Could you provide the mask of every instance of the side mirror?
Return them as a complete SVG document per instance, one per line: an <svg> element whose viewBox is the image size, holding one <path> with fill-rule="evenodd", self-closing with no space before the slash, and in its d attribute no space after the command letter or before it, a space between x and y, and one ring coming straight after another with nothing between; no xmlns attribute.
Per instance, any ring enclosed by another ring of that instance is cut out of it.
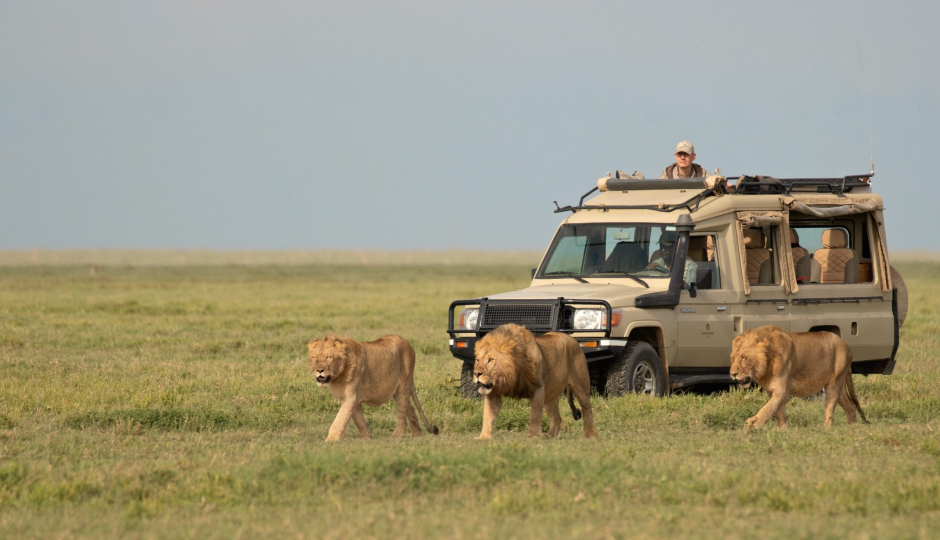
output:
<svg viewBox="0 0 940 540"><path fill-rule="evenodd" d="M689 294L691 298L696 298L697 296L697 287L696 282L692 282L689 287Z"/></svg>
<svg viewBox="0 0 940 540"><path fill-rule="evenodd" d="M534 279L534 277L536 273L537 268L532 268L531 271L531 279Z"/></svg>

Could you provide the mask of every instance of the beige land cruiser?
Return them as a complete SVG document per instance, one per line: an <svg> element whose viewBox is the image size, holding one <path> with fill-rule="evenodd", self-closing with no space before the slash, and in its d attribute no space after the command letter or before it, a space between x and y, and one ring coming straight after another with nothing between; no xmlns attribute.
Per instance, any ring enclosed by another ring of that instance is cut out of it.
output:
<svg viewBox="0 0 940 540"><path fill-rule="evenodd" d="M449 317L450 350L462 363L462 392L469 397L477 392L470 378L475 341L501 324L518 323L537 333L557 331L571 334L583 346L595 386L610 396L633 392L655 395L702 383L730 383L729 356L733 337L748 329L773 323L788 331L828 331L840 335L853 350L853 374L892 374L901 325L906 312L906 291L899 275L889 266L882 199L871 191L871 175L801 180L741 176L732 187L721 177L672 180L603 179L575 205L555 210L572 213L559 226L527 289L451 303Z"/></svg>

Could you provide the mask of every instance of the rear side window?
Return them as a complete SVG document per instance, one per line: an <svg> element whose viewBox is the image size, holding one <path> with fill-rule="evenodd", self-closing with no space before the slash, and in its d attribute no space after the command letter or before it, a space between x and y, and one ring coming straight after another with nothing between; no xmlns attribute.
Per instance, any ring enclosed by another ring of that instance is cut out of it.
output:
<svg viewBox="0 0 940 540"><path fill-rule="evenodd" d="M852 247L854 243L850 230L845 227L839 226L825 226L821 227L793 227L799 237L799 245L807 250L811 254L822 247L822 236L825 231L834 229L844 231L847 239L847 246Z"/></svg>

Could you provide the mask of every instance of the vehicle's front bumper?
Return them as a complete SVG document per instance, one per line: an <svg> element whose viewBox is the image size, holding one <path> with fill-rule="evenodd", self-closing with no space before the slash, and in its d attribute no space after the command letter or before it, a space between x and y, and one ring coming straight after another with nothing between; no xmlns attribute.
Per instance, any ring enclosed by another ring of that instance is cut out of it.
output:
<svg viewBox="0 0 940 540"><path fill-rule="evenodd" d="M627 345L627 339L587 337L583 338L575 337L581 346L588 363L610 360L619 357ZM472 363L474 359L474 353L476 342L481 338L475 337L454 337L449 340L450 350L454 357L466 363Z"/></svg>

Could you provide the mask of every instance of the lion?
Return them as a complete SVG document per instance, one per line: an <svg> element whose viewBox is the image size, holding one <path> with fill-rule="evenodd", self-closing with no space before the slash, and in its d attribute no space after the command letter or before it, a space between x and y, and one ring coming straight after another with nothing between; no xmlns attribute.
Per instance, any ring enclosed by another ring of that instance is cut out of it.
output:
<svg viewBox="0 0 940 540"><path fill-rule="evenodd" d="M359 342L351 338L328 334L321 341L313 340L308 344L308 361L315 374L318 387L328 387L330 394L341 403L340 409L329 430L327 441L340 440L351 418L365 440L371 438L363 413L362 402L374 407L382 405L394 396L397 406L397 417L396 426L391 436L395 438L403 436L408 422L413 436L423 435L415 413L416 406L427 431L435 435L439 433L438 428L428 423L417 397L414 381L415 351L403 337L389 334L371 342ZM414 408L409 400L414 400Z"/></svg>
<svg viewBox="0 0 940 540"><path fill-rule="evenodd" d="M584 437L596 437L592 407L590 403L590 380L586 359L577 341L567 334L554 332L536 337L528 330L516 324L505 324L486 335L476 343L473 380L478 386L479 393L484 396L484 410L482 431L478 439L491 439L495 421L500 410L502 397L529 399L531 403L528 436L541 437L543 406L550 419L549 437L555 437L560 429L559 397L567 390L567 400L576 421L583 415L575 406L572 398L577 398L583 410Z"/></svg>
<svg viewBox="0 0 940 540"><path fill-rule="evenodd" d="M861 407L854 389L851 373L852 352L842 338L831 332L810 332L788 333L777 326L763 326L745 332L735 338L732 344L730 376L742 387L748 387L754 381L769 394L770 398L757 414L746 421L745 428L756 428L767 422L771 416L776 416L779 427L786 427L785 405L792 396L809 397L825 389L824 427L830 427L833 423L832 417L837 403L844 409L850 424L856 423L856 409L865 423L869 423Z"/></svg>

